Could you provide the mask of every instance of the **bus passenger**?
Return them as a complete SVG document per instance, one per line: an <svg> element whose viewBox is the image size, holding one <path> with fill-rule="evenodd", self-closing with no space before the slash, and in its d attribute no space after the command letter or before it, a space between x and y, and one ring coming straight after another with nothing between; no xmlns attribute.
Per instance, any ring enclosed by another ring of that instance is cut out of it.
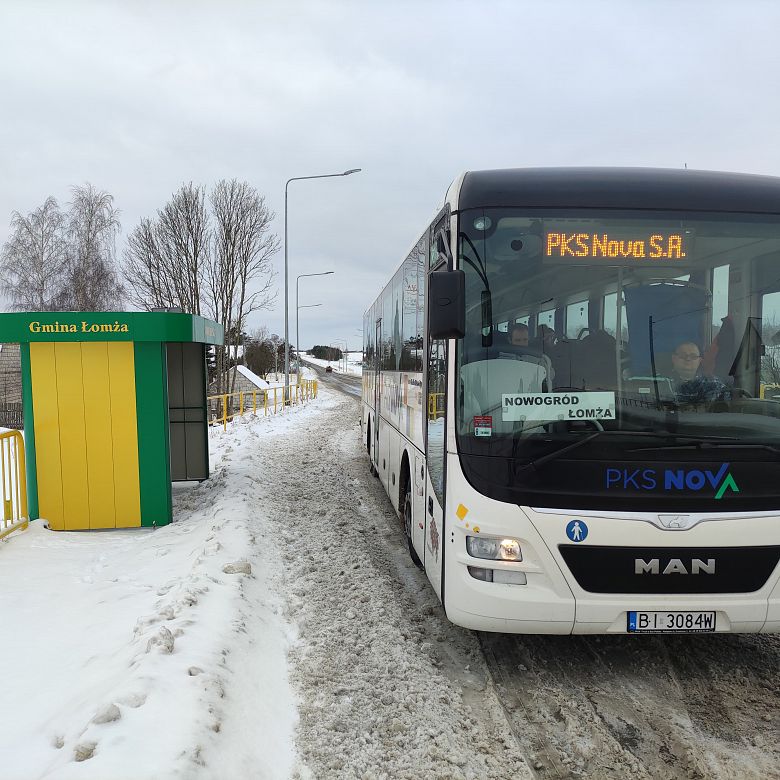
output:
<svg viewBox="0 0 780 780"><path fill-rule="evenodd" d="M537 333L532 345L544 352L549 352L555 344L558 336L552 328L544 324L538 326Z"/></svg>
<svg viewBox="0 0 780 780"><path fill-rule="evenodd" d="M529 331L528 326L522 323L516 323L510 328L509 337L509 343L514 346L526 347L529 346Z"/></svg>

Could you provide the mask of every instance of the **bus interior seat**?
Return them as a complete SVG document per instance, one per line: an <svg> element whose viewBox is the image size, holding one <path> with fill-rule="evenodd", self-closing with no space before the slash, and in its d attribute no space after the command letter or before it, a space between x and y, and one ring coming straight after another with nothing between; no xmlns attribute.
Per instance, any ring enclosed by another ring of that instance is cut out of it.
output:
<svg viewBox="0 0 780 780"><path fill-rule="evenodd" d="M490 415L494 416L493 425L495 432L512 432L518 424L512 421L503 422L501 418L502 398L504 394L545 392L548 381L549 360L544 356L527 355L523 358L507 355L507 358L496 358L468 363L461 366L460 373L464 387L471 390L464 395L463 424L470 425L473 416Z"/></svg>
<svg viewBox="0 0 780 780"><path fill-rule="evenodd" d="M654 356L655 370L654 375L658 377L671 377L673 373L672 352L660 352Z"/></svg>
<svg viewBox="0 0 780 780"><path fill-rule="evenodd" d="M583 389L615 388L617 375L615 356L616 339L604 330L596 330L580 339L572 340L564 339L557 342L550 351L551 360L555 373L555 387L569 387Z"/></svg>

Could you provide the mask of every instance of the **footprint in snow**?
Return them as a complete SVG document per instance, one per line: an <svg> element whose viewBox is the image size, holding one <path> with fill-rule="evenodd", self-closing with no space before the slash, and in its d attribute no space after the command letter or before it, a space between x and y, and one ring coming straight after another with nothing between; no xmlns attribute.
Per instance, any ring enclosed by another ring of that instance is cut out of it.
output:
<svg viewBox="0 0 780 780"><path fill-rule="evenodd" d="M130 693L116 700L121 704L135 709L140 707L146 702L147 696L145 693Z"/></svg>
<svg viewBox="0 0 780 780"><path fill-rule="evenodd" d="M99 710L92 719L91 723L100 725L118 721L121 717L121 712L117 705L112 703Z"/></svg>
<svg viewBox="0 0 780 780"><path fill-rule="evenodd" d="M82 762L93 757L97 744L95 741L86 741L75 746L74 751L74 761L78 762Z"/></svg>

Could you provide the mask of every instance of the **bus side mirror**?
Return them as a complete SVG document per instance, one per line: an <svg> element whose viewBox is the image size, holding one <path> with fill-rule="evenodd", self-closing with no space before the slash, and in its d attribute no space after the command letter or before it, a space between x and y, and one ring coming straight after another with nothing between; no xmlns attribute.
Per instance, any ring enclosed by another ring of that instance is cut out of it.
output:
<svg viewBox="0 0 780 780"><path fill-rule="evenodd" d="M428 279L429 337L433 339L456 338L463 338L465 334L465 274L462 269L452 271L436 271L429 274Z"/></svg>

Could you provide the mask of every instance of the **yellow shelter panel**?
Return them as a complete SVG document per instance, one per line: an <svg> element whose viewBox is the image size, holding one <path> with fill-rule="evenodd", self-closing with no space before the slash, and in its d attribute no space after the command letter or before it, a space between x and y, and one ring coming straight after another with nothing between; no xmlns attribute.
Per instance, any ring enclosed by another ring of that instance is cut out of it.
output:
<svg viewBox="0 0 780 780"><path fill-rule="evenodd" d="M135 375L134 344L130 342L107 342L109 370L111 418L113 449L114 485L117 527L139 527L141 523L139 465Z"/></svg>
<svg viewBox="0 0 780 780"><path fill-rule="evenodd" d="M110 345L106 342L83 342L81 348L87 465L87 474L90 528L113 528L116 524L112 427L108 352Z"/></svg>
<svg viewBox="0 0 780 780"><path fill-rule="evenodd" d="M40 517L48 521L50 527L55 530L65 529L64 520L60 444L60 436L56 364L54 343L31 342L30 349L31 375L38 498Z"/></svg>
<svg viewBox="0 0 780 780"><path fill-rule="evenodd" d="M86 529L90 527L89 489L88 480L85 414L81 351L82 343L56 342L55 347L57 374L57 395L59 411L61 458L62 488L65 526L66 530Z"/></svg>

